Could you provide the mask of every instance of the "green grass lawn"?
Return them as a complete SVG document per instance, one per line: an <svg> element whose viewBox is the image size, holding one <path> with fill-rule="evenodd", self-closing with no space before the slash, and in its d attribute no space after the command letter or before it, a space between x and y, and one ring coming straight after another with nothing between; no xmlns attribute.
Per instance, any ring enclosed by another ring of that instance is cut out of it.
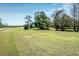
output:
<svg viewBox="0 0 79 59"><path fill-rule="evenodd" d="M37 30L33 29L29 30L23 30L23 28L1 28L0 31L0 55L6 56L7 55L12 55L10 56L14 55L17 56L15 55L27 56L31 55L40 56L38 55L43 56L49 56L47 55L52 56L58 55L57 56L61 55L64 56L64 55L68 56L73 55L71 56L78 55L79 55L79 33L77 32L69 32L63 31L65 32L60 31L48 30Z"/></svg>

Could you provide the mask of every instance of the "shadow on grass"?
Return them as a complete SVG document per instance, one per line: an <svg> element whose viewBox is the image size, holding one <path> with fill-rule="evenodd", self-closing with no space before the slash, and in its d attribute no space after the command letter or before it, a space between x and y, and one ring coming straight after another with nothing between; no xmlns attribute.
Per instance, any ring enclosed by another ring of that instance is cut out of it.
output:
<svg viewBox="0 0 79 59"><path fill-rule="evenodd" d="M37 30L41 31L48 30L53 31L57 31L53 28L47 29L43 29L33 28L31 29L27 29L25 30L30 30L39 31ZM75 32L71 29L66 29L63 31L60 30L62 29L57 30L63 32Z"/></svg>
<svg viewBox="0 0 79 59"><path fill-rule="evenodd" d="M32 28L34 30L52 30L50 29L44 29Z"/></svg>
<svg viewBox="0 0 79 59"><path fill-rule="evenodd" d="M64 30L67 32L75 32L72 30Z"/></svg>
<svg viewBox="0 0 79 59"><path fill-rule="evenodd" d="M66 32L75 32L72 30L65 30L63 31L59 30L57 31ZM55 31L57 30L52 30Z"/></svg>

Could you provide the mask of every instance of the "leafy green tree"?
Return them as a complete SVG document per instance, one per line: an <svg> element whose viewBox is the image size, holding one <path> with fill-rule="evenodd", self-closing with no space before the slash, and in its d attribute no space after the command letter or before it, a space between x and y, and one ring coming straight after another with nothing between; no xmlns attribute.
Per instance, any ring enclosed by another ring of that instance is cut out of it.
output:
<svg viewBox="0 0 79 59"><path fill-rule="evenodd" d="M35 14L35 24L37 28L42 29L49 29L50 24L50 20L48 16L47 18L47 15L43 12L45 11L37 11Z"/></svg>
<svg viewBox="0 0 79 59"><path fill-rule="evenodd" d="M28 15L25 17L26 21L25 22L24 29L30 29L30 23L32 22L31 18L33 18L29 15Z"/></svg>

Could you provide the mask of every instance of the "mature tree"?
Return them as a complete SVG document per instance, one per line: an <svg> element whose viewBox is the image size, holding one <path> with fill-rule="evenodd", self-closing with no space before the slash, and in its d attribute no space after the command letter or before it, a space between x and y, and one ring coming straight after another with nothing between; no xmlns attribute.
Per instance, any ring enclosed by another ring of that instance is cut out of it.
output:
<svg viewBox="0 0 79 59"><path fill-rule="evenodd" d="M63 31L67 28L72 28L73 24L73 21L70 16L64 13L61 19L60 18L61 30Z"/></svg>
<svg viewBox="0 0 79 59"><path fill-rule="evenodd" d="M60 31L64 31L66 29L64 28L71 27L72 27L73 23L73 21L70 16L66 14L64 10L56 10L52 16L53 16L54 20L53 19L53 24L56 29L57 32L59 28L60 29L62 30Z"/></svg>
<svg viewBox="0 0 79 59"><path fill-rule="evenodd" d="M60 22L59 20L60 23L61 31L64 31L64 27L65 19L65 15L64 10L61 10L61 12L59 16L60 16Z"/></svg>
<svg viewBox="0 0 79 59"><path fill-rule="evenodd" d="M35 24L37 28L42 29L49 29L50 24L50 20L48 16L47 18L47 15L43 12L45 11L37 11L35 14Z"/></svg>
<svg viewBox="0 0 79 59"><path fill-rule="evenodd" d="M64 30L63 25L63 20L61 21L59 21L65 17L63 17L64 13L63 10L58 10L54 11L54 15L53 13L52 16L54 19L53 23L54 21L54 25L56 29L57 32L60 27L61 27L62 31Z"/></svg>
<svg viewBox="0 0 79 59"><path fill-rule="evenodd" d="M64 22L64 27L72 27L73 23L73 21L69 15L65 14L63 15L64 19L63 18Z"/></svg>
<svg viewBox="0 0 79 59"><path fill-rule="evenodd" d="M70 11L74 21L74 31L76 32L77 31L78 33L79 29L79 3L74 3L72 4L71 5L71 10Z"/></svg>
<svg viewBox="0 0 79 59"><path fill-rule="evenodd" d="M77 5L78 4L75 3L71 4L71 11L70 11L74 21L74 30L76 33L77 29L76 31L77 19Z"/></svg>
<svg viewBox="0 0 79 59"><path fill-rule="evenodd" d="M28 15L24 18L26 19L24 27L24 29L30 29L30 22L32 21L31 18L33 18L29 15Z"/></svg>
<svg viewBox="0 0 79 59"><path fill-rule="evenodd" d="M76 16L77 20L77 32L79 32L79 3L76 3L77 11L77 18Z"/></svg>

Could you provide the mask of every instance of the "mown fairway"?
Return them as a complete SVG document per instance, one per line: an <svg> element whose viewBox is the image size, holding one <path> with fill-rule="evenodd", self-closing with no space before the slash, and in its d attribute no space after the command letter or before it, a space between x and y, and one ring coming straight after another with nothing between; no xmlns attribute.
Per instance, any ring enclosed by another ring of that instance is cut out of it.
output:
<svg viewBox="0 0 79 59"><path fill-rule="evenodd" d="M24 56L33 55L37 56L39 55L44 56L42 55L48 56L46 55L51 55L55 56L53 55L59 55L57 56L62 55L79 55L79 33L77 32L65 32L50 30L33 30L35 29L27 30L23 30L23 28L2 28L4 29L0 29L0 55L26 55Z"/></svg>

